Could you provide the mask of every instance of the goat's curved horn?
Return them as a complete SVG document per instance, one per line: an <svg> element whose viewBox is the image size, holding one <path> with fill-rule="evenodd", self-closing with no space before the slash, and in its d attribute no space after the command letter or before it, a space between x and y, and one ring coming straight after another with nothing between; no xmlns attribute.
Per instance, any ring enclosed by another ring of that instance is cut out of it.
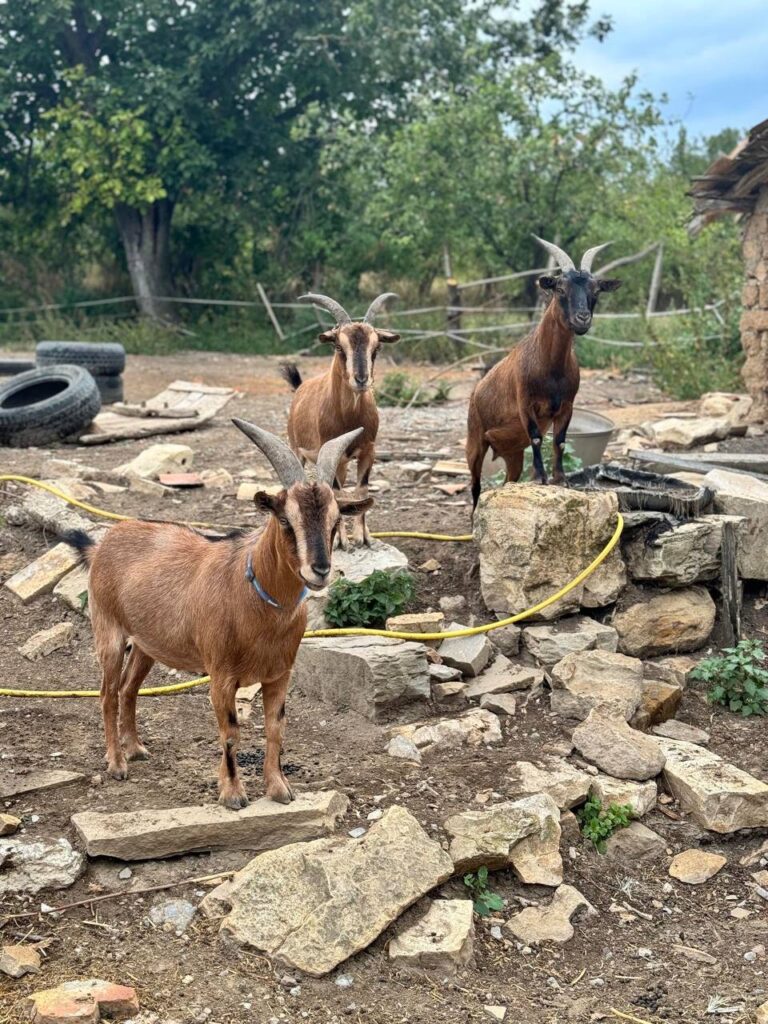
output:
<svg viewBox="0 0 768 1024"><path fill-rule="evenodd" d="M316 468L316 478L318 483L325 483L332 487L335 481L337 468L343 455L349 447L363 432L363 428L361 427L326 442L320 449L317 457Z"/></svg>
<svg viewBox="0 0 768 1024"><path fill-rule="evenodd" d="M346 324L351 322L351 318L344 308L335 300L322 294L314 293L308 293L303 295L299 296L298 301L306 301L322 307L331 313L334 318L337 325Z"/></svg>
<svg viewBox="0 0 768 1024"><path fill-rule="evenodd" d="M581 260L580 270L591 274L592 264L595 256L606 247L613 243L608 242L588 249L584 254Z"/></svg>
<svg viewBox="0 0 768 1024"><path fill-rule="evenodd" d="M561 270L564 272L571 270L575 270L575 264L565 251L558 246L539 237L534 234L533 237L553 256Z"/></svg>
<svg viewBox="0 0 768 1024"><path fill-rule="evenodd" d="M362 322L372 324L375 318L384 306L388 299L393 298L399 298L398 294L393 292L385 292L376 297L371 303L368 308Z"/></svg>
<svg viewBox="0 0 768 1024"><path fill-rule="evenodd" d="M232 422L239 429L262 451L274 469L282 485L287 489L296 483L302 483L306 481L306 476L303 468L298 458L285 442L275 435L249 422L233 417Z"/></svg>

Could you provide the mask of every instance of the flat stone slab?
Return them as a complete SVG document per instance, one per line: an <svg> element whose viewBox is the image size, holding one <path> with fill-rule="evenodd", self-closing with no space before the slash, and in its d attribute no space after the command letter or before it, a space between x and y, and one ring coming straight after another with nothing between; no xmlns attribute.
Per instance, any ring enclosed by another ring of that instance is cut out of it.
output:
<svg viewBox="0 0 768 1024"><path fill-rule="evenodd" d="M653 727L652 731L655 735L675 740L706 746L709 742L710 734L704 730L692 725L673 718Z"/></svg>
<svg viewBox="0 0 768 1024"><path fill-rule="evenodd" d="M9 775L0 777L0 799L4 799L18 796L29 793L57 788L85 780L85 776L80 773L61 770L54 770L50 771L39 771L17 776Z"/></svg>
<svg viewBox="0 0 768 1024"><path fill-rule="evenodd" d="M574 731L572 738L575 747L586 758L607 774L617 779L629 779L642 782L659 775L665 764L665 758L658 741L632 728L621 718L594 710Z"/></svg>
<svg viewBox="0 0 768 1024"><path fill-rule="evenodd" d="M539 764L528 762L518 762L511 771L509 790L514 793L527 794L545 793L553 799L560 810L569 809L584 802L589 794L593 780L593 776L576 768L567 761L557 758L546 758Z"/></svg>
<svg viewBox="0 0 768 1024"><path fill-rule="evenodd" d="M595 649L568 654L551 669L552 690L550 696L550 703L552 711L565 717L583 720L595 709L620 716L626 720L630 719L640 705L643 691L643 668L641 660L618 653Z"/></svg>
<svg viewBox="0 0 768 1024"><path fill-rule="evenodd" d="M726 761L707 749L696 744L659 737L655 739L666 756L664 777L668 787L684 809L703 827L719 833L729 833L744 828L768 828L768 785Z"/></svg>
<svg viewBox="0 0 768 1024"><path fill-rule="evenodd" d="M389 958L404 966L409 966L451 974L471 960L473 951L474 929L472 901L468 899L434 900L425 915L413 925L400 931L389 944Z"/></svg>
<svg viewBox="0 0 768 1024"><path fill-rule="evenodd" d="M67 544L61 543L51 548L38 558L5 581L5 586L25 604L45 593L50 592L63 576L79 564L79 554Z"/></svg>
<svg viewBox="0 0 768 1024"><path fill-rule="evenodd" d="M587 616L572 616L551 624L536 625L524 627L522 637L524 646L536 659L539 663L547 667L553 666L568 654L597 649L616 653L618 642L618 634L614 628L600 623Z"/></svg>
<svg viewBox="0 0 768 1024"><path fill-rule="evenodd" d="M372 943L403 911L454 874L451 858L404 807L393 806L359 839L336 837L282 847L256 857L230 881L210 892L200 908L210 916L225 912L219 933L223 942L263 952L291 968L318 978Z"/></svg>
<svg viewBox="0 0 768 1024"><path fill-rule="evenodd" d="M727 864L727 859L721 855L698 849L690 849L677 854L673 859L669 868L669 876L687 884L695 885L702 884L717 874Z"/></svg>
<svg viewBox="0 0 768 1024"><path fill-rule="evenodd" d="M270 850L291 843L305 842L332 833L339 817L345 813L348 805L347 797L335 790L311 793L300 793L292 803L283 805L262 797L241 811L232 811L217 804L201 806L113 813L81 812L73 815L71 820L90 857L106 856L128 861L156 859L187 853L227 849Z"/></svg>
<svg viewBox="0 0 768 1024"><path fill-rule="evenodd" d="M576 889L569 885L561 885L555 892L551 903L546 907L527 907L508 921L505 926L518 940L528 945L549 942L565 943L575 935L572 920L579 910L590 916L597 913L585 897Z"/></svg>
<svg viewBox="0 0 768 1024"><path fill-rule="evenodd" d="M439 650L440 656L444 664L459 669L465 676L478 676L490 662L494 649L486 634L478 634L473 636L449 638L441 642ZM448 632L469 628L460 623L452 622L444 630Z"/></svg>
<svg viewBox="0 0 768 1024"><path fill-rule="evenodd" d="M34 661L47 656L57 650L70 646L74 630L73 624L66 622L61 622L34 634L18 649L20 654L29 660Z"/></svg>
<svg viewBox="0 0 768 1024"><path fill-rule="evenodd" d="M466 695L469 699L479 699L488 694L502 694L527 689L540 684L544 681L543 671L534 667L517 665L513 663L503 655L499 655L491 666L467 686Z"/></svg>
<svg viewBox="0 0 768 1024"><path fill-rule="evenodd" d="M601 774L596 777L590 777L589 796L599 799L604 808L613 804L631 806L634 817L641 817L655 807L658 794L656 781L652 780L642 782L626 779L620 779Z"/></svg>

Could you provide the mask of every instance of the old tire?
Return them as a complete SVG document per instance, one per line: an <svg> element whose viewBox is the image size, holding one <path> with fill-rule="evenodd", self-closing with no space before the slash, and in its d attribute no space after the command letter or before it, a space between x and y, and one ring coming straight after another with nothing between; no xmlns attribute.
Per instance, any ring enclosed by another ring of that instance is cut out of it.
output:
<svg viewBox="0 0 768 1024"><path fill-rule="evenodd" d="M32 361L19 358L0 358L0 376L10 376L33 369L34 369L36 364Z"/></svg>
<svg viewBox="0 0 768 1024"><path fill-rule="evenodd" d="M36 348L36 359L38 367L58 366L63 364L80 366L90 371L95 376L110 376L122 373L125 367L125 351L122 345L115 343L40 341Z"/></svg>
<svg viewBox="0 0 768 1024"><path fill-rule="evenodd" d="M97 385L101 399L102 405L112 404L123 401L124 394L123 385L123 377L119 374L113 375L94 375L94 379Z"/></svg>
<svg viewBox="0 0 768 1024"><path fill-rule="evenodd" d="M93 420L101 406L98 388L94 379L88 371L78 366L63 365L44 369L36 369L19 374L0 386L0 444L15 447L43 445L78 434Z"/></svg>

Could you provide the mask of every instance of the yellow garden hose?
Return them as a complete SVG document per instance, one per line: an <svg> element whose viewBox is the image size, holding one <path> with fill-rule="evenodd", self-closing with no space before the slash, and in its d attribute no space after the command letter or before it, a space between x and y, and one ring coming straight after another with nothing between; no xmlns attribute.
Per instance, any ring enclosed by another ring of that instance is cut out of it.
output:
<svg viewBox="0 0 768 1024"><path fill-rule="evenodd" d="M612 552L618 543L624 527L623 517L617 512L617 523L611 538L595 559L573 579L554 594L533 606L512 616L479 626L443 632L423 633L405 632L363 628L336 628L306 631L303 639L345 636L381 636L393 639L420 641L430 641L478 635L522 621L555 603L588 578ZM67 495L55 486L23 476L0 474L0 482L13 481L44 489L68 503L100 517L123 521L133 518L97 508ZM0 688L0 696L33 697L100 697L99 690L40 691ZM210 682L209 675L190 681L158 687L150 687L139 691L139 696L153 696L180 692ZM411 532L388 531L373 534L374 537L406 537L435 540L468 542L474 539L472 535L448 535ZM204 526L209 524L187 523L186 525Z"/></svg>

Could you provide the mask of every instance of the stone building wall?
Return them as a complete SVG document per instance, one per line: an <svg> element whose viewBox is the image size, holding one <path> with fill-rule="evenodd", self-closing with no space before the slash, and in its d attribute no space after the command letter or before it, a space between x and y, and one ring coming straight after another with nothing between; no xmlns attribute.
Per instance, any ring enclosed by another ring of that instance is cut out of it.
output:
<svg viewBox="0 0 768 1024"><path fill-rule="evenodd" d="M743 251L745 267L745 281L742 294L743 311L740 323L741 339L746 358L742 373L747 388L754 400L752 416L761 421L768 421L768 185L761 190L753 212L747 220L743 240Z"/></svg>

